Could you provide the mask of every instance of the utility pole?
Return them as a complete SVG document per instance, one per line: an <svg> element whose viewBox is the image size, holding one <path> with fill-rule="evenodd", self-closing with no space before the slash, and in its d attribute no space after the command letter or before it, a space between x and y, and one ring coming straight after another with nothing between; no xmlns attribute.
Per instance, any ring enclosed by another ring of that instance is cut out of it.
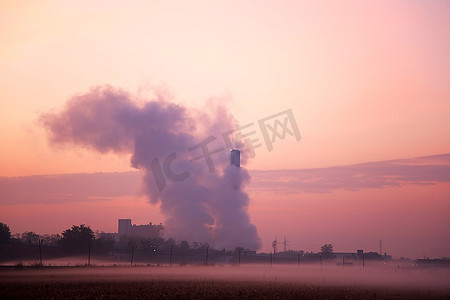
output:
<svg viewBox="0 0 450 300"><path fill-rule="evenodd" d="M170 251L169 266L172 266L172 259L173 249L173 245L171 245Z"/></svg>
<svg viewBox="0 0 450 300"><path fill-rule="evenodd" d="M287 252L287 244L290 242L286 240L286 237L284 237L283 246L283 251L286 252Z"/></svg>

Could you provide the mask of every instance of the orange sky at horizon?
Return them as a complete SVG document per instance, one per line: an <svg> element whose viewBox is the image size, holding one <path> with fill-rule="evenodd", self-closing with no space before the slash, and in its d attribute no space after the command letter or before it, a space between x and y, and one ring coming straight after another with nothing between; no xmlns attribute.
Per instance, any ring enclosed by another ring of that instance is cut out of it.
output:
<svg viewBox="0 0 450 300"><path fill-rule="evenodd" d="M276 238L280 242L286 237L289 242L288 249L317 252L324 243L333 243L335 251L348 252L363 249L367 252L378 252L379 240L383 241L384 251L396 258L405 257L413 258L430 257L443 257L449 255L450 244L444 237L449 235L448 218L449 208L448 203L449 183L441 183L436 186L418 186L410 185L377 189L365 189L358 191L339 190L332 193L300 193L288 195L269 192L250 192L250 213L251 221L256 224L263 243L262 251L271 252L271 242ZM60 233L75 224L87 224L94 230L105 232L117 232L117 219L131 217L133 224L164 223L164 217L159 210L159 205L153 205L143 196L108 198L103 201L94 200L64 203L2 205L2 221L10 225L12 233L21 233L27 231L33 231L39 234L47 234ZM42 223L42 219L49 220Z"/></svg>

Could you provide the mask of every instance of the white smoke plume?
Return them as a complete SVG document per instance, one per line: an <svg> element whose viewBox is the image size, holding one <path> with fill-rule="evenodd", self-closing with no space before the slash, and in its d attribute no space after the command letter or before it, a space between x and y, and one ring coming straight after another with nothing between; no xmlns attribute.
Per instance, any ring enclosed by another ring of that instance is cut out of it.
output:
<svg viewBox="0 0 450 300"><path fill-rule="evenodd" d="M67 144L76 145L103 153L113 152L131 154L131 167L143 170L145 175L143 179L146 192L151 203L161 203L160 208L165 217L166 236L179 240L186 240L207 243L216 248L232 249L238 246L256 250L262 246L255 226L251 222L247 211L249 199L244 189L250 178L245 168L240 168L230 165L228 149L224 148L224 143L219 143L223 133L235 128L236 123L233 117L223 105L210 103L204 111L189 109L183 106L166 101L161 95L156 100L144 101L122 90L108 86L93 87L88 93L75 96L68 100L63 110L57 113L52 112L40 115L40 122L48 130L49 139L52 144ZM193 160L203 154L200 145L206 141L212 141L207 146L211 154L212 164L208 164L205 157ZM222 151L213 152L222 145Z"/></svg>

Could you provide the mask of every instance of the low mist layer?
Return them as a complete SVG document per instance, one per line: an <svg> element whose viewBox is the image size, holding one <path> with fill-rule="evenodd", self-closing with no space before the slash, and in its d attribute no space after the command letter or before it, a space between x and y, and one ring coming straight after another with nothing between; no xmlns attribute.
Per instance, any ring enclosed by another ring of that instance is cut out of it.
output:
<svg viewBox="0 0 450 300"><path fill-rule="evenodd" d="M0 279L25 282L29 280L44 282L49 281L57 282L68 281L76 281L91 282L96 280L109 281L130 281L137 280L145 282L164 281L173 281L184 282L193 281L213 283L222 281L251 283L258 282L267 284L288 283L294 285L300 285L352 287L356 288L361 287L383 288L409 290L431 290L449 293L450 289L449 273L447 268L415 268L410 265L386 264L372 264L364 269L357 267L344 268L334 265L327 265L322 268L317 265L281 265L277 266L263 265L229 266L187 266L179 267L175 266L149 267L142 266L130 267L123 267L57 268L22 270L0 272Z"/></svg>

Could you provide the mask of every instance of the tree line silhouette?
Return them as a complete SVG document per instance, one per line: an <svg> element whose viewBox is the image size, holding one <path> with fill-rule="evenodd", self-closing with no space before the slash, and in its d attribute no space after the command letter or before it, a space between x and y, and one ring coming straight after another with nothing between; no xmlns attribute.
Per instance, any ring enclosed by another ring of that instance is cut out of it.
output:
<svg viewBox="0 0 450 300"><path fill-rule="evenodd" d="M284 252L257 253L240 247L231 250L221 249L214 249L206 243L182 241L177 241L160 237L129 237L95 231L85 224L75 225L65 230L61 234L39 235L30 231L12 235L9 226L0 222L0 262L9 262L25 260L38 260L41 265L42 261L71 256L85 256L87 264L91 264L91 256L98 258L107 259L123 263L141 262L170 264L175 263L182 264L225 263L238 264L242 262L249 263L299 263L308 262L316 262L322 264L322 260L330 260L335 258L332 244L324 244L317 253L291 250ZM378 254L372 253L373 258L382 258Z"/></svg>

